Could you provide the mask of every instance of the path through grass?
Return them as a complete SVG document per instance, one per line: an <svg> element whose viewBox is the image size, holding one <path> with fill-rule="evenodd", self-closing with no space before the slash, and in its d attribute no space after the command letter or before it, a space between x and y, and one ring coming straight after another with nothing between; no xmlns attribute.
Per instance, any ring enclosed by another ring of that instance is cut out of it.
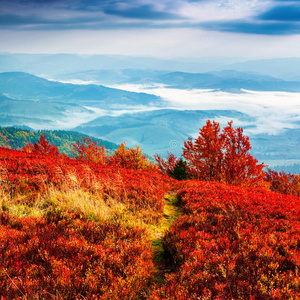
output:
<svg viewBox="0 0 300 300"><path fill-rule="evenodd" d="M162 222L157 226L154 227L151 239L154 251L154 262L156 266L155 275L154 273L154 278L156 282L163 283L165 278L165 275L169 273L173 270L173 262L171 257L165 251L163 247L163 239L165 235L178 216L181 214L181 208L178 204L178 200L175 194L166 194L164 200L165 205L164 206L164 213Z"/></svg>

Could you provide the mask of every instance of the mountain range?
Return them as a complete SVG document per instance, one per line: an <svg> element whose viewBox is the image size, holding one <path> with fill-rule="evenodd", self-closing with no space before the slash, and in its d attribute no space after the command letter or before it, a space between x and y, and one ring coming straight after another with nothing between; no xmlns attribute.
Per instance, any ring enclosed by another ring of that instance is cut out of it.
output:
<svg viewBox="0 0 300 300"><path fill-rule="evenodd" d="M213 58L207 57L185 59L187 58L165 59L146 57L139 57L116 55L90 55L68 54L33 54L11 53L0 53L0 72L21 71L44 77L62 77L68 74L80 72L106 70L121 70L128 69L151 70L162 70L168 73L173 72L202 73L213 72L227 70L232 70L244 73L252 73L261 74L289 81L300 81L300 58L294 58L250 59L239 57L235 58L225 57L217 57Z"/></svg>
<svg viewBox="0 0 300 300"><path fill-rule="evenodd" d="M95 82L85 84L61 82L47 79L23 72L6 72L0 73L0 126L27 126L32 129L52 129L75 130L99 138L117 143L126 142L129 147L139 145L143 151L152 155L156 153L164 156L169 152L174 152L180 156L184 142L189 137L196 137L207 119L223 120L225 126L227 121L235 120L236 124L243 124L246 133L250 131L257 121L255 117L235 110L205 109L199 110L181 109L170 107L164 99L151 94L131 92L105 86L128 84L160 85L164 87L188 90L193 89L209 89L244 94L244 90L251 89L257 91L284 91L293 92L300 91L300 83L295 81L288 81L263 74L239 72L232 70L215 71L207 73L170 72L159 70L139 70L131 69L115 70L98 70L82 71L63 76L64 81L80 81ZM276 135L272 135L265 133L250 134L253 155L271 166L299 163L298 155L300 146L299 129L295 127L284 129Z"/></svg>

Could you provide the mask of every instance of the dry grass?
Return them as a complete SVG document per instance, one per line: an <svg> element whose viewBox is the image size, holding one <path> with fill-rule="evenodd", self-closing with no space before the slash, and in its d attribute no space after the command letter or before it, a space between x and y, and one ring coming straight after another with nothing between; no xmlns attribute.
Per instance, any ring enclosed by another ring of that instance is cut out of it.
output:
<svg viewBox="0 0 300 300"><path fill-rule="evenodd" d="M30 201L27 201L26 196L18 194L12 197L0 187L0 211L6 211L13 215L21 217L29 216L40 217L46 216L49 211L54 208L64 212L71 212L81 216L83 218L91 221L100 222L113 222L128 227L137 227L145 229L146 234L148 235L152 224L144 221L147 210L143 211L134 211L125 203L117 199L108 196L103 197L102 193L90 193L89 191L82 189L57 189L53 187L49 187L47 193L42 195L35 195L34 199ZM148 215L145 219L149 220ZM155 219L153 222L158 223Z"/></svg>

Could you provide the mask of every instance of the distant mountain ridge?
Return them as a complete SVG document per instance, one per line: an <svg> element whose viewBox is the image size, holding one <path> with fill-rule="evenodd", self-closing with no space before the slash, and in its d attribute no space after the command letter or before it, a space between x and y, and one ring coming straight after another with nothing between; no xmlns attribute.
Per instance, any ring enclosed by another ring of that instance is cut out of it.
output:
<svg viewBox="0 0 300 300"><path fill-rule="evenodd" d="M4 72L0 74L0 93L16 100L28 100L44 102L55 102L72 103L76 104L83 103L97 107L119 105L151 105L151 104L159 101L159 98L155 96L146 94L129 92L97 85L77 85L52 81L23 72Z"/></svg>
<svg viewBox="0 0 300 300"><path fill-rule="evenodd" d="M29 73L44 77L53 77L73 73L94 70L118 70L129 69L152 70L164 70L167 72L172 72L176 71L192 73L203 73L227 70L234 70L244 73L253 72L278 78L289 81L300 81L300 58L296 57L265 59L258 59L223 57L209 58L211 57L184 59L186 58L179 58L165 59L150 57L140 57L116 55L94 55L62 54L33 54L11 53L0 53L0 72L20 71Z"/></svg>
<svg viewBox="0 0 300 300"><path fill-rule="evenodd" d="M79 80L89 82L97 82L98 84L109 85L135 84L150 85L160 84L165 85L171 88L188 89L207 89L218 90L237 93L243 90L264 91L275 91L296 92L300 92L300 81L288 81L259 73L251 72L241 72L230 69L205 73L190 73L177 71L175 72L170 72L159 70L155 71L145 70L147 71L127 69L125 70L93 70L68 74L58 77L59 79L73 81Z"/></svg>
<svg viewBox="0 0 300 300"><path fill-rule="evenodd" d="M8 72L0 73L0 126L27 126L35 130L42 129L53 129L75 130L93 136L118 143L126 142L129 147L140 146L143 151L151 154L158 153L163 155L169 152L175 152L180 156L184 142L190 136L198 136L198 129L203 126L207 119L223 121L226 126L227 121L234 120L234 126L242 126L245 130L253 128L257 120L235 110L181 110L168 107L164 99L150 94L152 86L186 89L208 89L226 91L230 93L243 93L243 89L267 91L287 91L300 92L300 83L287 81L270 76L259 74L252 71L247 73L228 69L206 73L171 72L160 70L148 70L127 69L123 70L98 70L70 73L66 81L74 79L95 82L99 84L77 84L65 83L47 79L23 72ZM298 123L294 122L295 128L291 129L287 126L279 135L257 134L250 137L253 143L253 154L261 161L269 161L274 165L299 163L298 155L300 146ZM100 84L104 80L116 86L123 84L146 84L149 94L130 92L119 89L106 87Z"/></svg>
<svg viewBox="0 0 300 300"><path fill-rule="evenodd" d="M58 129L58 128L67 129L76 126L75 124L83 118L87 121L97 117L95 109L111 110L145 106L150 107L154 105L159 106L162 102L160 98L156 96L143 93L137 93L120 90L97 85L78 85L51 81L29 74L22 72L5 72L0 74L0 125L5 126L20 125L26 125L35 129L41 129L45 128Z"/></svg>
<svg viewBox="0 0 300 300"><path fill-rule="evenodd" d="M169 152L176 152L181 155L183 143L189 137L198 135L199 128L203 126L207 119L225 118L232 119L242 119L246 121L254 121L248 115L235 111L227 110L187 110L161 109L157 110L135 113L125 114L118 117L106 116L100 117L89 122L82 124L73 130L119 143L126 141L129 146L140 145L143 150L150 154L160 153L161 155L165 155Z"/></svg>

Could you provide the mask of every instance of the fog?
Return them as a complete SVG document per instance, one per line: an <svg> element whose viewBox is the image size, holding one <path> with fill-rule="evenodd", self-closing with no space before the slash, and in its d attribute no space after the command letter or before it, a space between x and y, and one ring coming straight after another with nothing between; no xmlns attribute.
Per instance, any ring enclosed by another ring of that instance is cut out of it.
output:
<svg viewBox="0 0 300 300"><path fill-rule="evenodd" d="M191 90L174 89L162 86L151 86L126 84L127 85L114 85L113 87L129 91L138 92L143 92L160 96L165 102L166 106L170 108L196 110L235 110L246 114L254 118L253 122L240 119L234 121L234 125L239 126L252 125L253 127L247 130L247 134L267 133L273 135L275 135L287 129L296 128L300 127L300 93L276 92L262 92L243 90L242 93L233 93L210 90L199 90L195 89ZM217 120L222 124L226 123L228 119L220 118Z"/></svg>

